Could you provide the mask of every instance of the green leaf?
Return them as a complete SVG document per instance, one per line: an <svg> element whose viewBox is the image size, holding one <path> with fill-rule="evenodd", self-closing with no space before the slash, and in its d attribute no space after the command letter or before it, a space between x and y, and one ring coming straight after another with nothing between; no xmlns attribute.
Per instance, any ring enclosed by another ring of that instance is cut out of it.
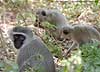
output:
<svg viewBox="0 0 100 72"><path fill-rule="evenodd" d="M100 0L95 0L95 4L97 5L99 1Z"/></svg>

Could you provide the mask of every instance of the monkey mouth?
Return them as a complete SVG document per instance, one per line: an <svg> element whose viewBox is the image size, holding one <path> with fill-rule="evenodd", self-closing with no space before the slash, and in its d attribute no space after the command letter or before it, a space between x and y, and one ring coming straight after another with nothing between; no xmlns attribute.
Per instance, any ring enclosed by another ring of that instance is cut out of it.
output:
<svg viewBox="0 0 100 72"><path fill-rule="evenodd" d="M17 43L17 40L14 44L14 45L16 49L20 49L21 48L23 43L18 41Z"/></svg>
<svg viewBox="0 0 100 72"><path fill-rule="evenodd" d="M36 19L35 23L34 24L35 27L43 28L44 30L44 25L43 27L40 21L41 20Z"/></svg>
<svg viewBox="0 0 100 72"><path fill-rule="evenodd" d="M71 38L66 38L67 41L71 40Z"/></svg>

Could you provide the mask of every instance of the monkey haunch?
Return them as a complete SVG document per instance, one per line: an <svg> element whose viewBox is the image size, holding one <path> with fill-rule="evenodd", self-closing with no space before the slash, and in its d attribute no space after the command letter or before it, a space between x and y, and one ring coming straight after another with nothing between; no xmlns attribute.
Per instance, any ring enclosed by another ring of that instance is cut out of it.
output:
<svg viewBox="0 0 100 72"><path fill-rule="evenodd" d="M83 25L77 25L73 26L68 26L70 27L67 26L62 28L62 33L61 38L66 38L71 37L72 41L73 39L73 44L71 46L68 50L67 54L66 55L74 48L77 46L80 46L86 43L88 43L92 41L92 39L94 39L100 41L100 34L93 26Z"/></svg>
<svg viewBox="0 0 100 72"><path fill-rule="evenodd" d="M17 56L17 61L19 68L19 72L24 72L24 70L29 66L30 68L31 66L34 71L37 70L41 70L41 72L55 72L55 66L54 64L52 55L44 44L41 40L40 38L35 35L34 36L32 32L29 28L25 27L14 27L13 29L8 32L10 32L10 36L13 42L15 47L18 49L19 49L18 58Z"/></svg>

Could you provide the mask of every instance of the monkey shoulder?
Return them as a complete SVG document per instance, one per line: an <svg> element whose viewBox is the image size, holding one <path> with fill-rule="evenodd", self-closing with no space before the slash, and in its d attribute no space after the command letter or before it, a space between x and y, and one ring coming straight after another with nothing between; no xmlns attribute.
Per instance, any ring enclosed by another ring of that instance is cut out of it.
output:
<svg viewBox="0 0 100 72"><path fill-rule="evenodd" d="M47 58L52 58L52 56L47 47L40 38L36 37L38 38L32 40L29 44L25 46L26 51L31 51L28 53L31 54L29 53L34 54L40 53L38 54L44 55L44 57L50 56ZM19 50L22 51L23 51L23 49ZM29 50L29 49L30 49L31 50Z"/></svg>
<svg viewBox="0 0 100 72"><path fill-rule="evenodd" d="M35 64L39 64L39 63L44 66L45 66L47 67L45 68L50 70L50 67L53 71L54 69L51 68L54 67L54 64L52 55L44 44L40 39L35 39L33 40L27 45L23 48L20 49L19 53L18 57L19 56L17 60L19 65L22 65L25 61L29 59L28 63L29 61L29 65L34 66Z"/></svg>

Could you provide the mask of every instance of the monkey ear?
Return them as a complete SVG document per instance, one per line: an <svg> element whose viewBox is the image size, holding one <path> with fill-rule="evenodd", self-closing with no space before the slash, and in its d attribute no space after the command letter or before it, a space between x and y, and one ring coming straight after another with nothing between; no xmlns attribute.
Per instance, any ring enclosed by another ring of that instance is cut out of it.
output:
<svg viewBox="0 0 100 72"><path fill-rule="evenodd" d="M44 10L40 13L44 16L46 16L46 12Z"/></svg>

